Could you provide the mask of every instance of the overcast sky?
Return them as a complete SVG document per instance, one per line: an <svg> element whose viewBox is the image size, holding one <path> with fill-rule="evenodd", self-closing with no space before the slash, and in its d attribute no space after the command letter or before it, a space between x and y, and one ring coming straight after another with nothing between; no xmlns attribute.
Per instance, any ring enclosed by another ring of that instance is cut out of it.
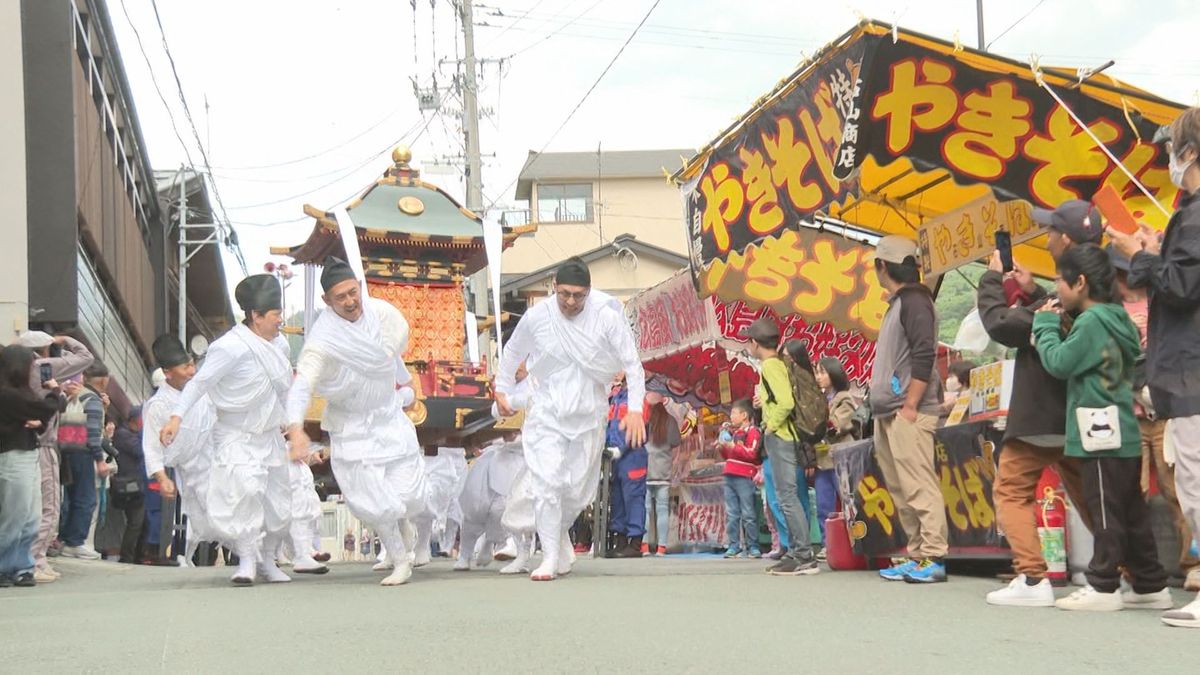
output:
<svg viewBox="0 0 1200 675"><path fill-rule="evenodd" d="M449 86L462 46L450 0L416 0L416 17L410 0L158 0L163 26L201 139L205 143L221 197L238 234L252 274L269 259L268 246L300 243L310 231L302 204L330 208L349 200L387 168L391 146L404 135L428 179L461 196L461 178L449 164L463 149L454 94L445 101L446 114L421 117L410 80ZM780 0L661 0L648 21L568 125L550 143L550 139L655 0L491 0L475 5L477 56L504 62L482 65L481 105L492 111L481 123L485 201L498 210L512 204L516 176L530 150L575 150L701 147L808 55L867 16L939 37L976 44L975 0L873 0L808 2ZM1024 60L1037 53L1044 65L1095 66L1115 58L1111 74L1164 97L1195 106L1200 82L1200 57L1193 50L1200 28L1194 0L984 0L985 33L993 51ZM149 0L108 0L153 168L170 169L188 161L175 129L198 166L201 158L184 114ZM429 170L433 158L442 159L442 174ZM231 265L228 274L235 283L241 272ZM151 67L166 104L155 90ZM130 25L139 31L145 56Z"/></svg>

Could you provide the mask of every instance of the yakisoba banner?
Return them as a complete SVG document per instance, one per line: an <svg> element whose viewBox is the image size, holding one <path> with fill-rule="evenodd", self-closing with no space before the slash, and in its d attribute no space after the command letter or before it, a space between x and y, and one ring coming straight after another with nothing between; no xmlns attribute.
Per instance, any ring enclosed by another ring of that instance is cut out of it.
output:
<svg viewBox="0 0 1200 675"><path fill-rule="evenodd" d="M847 287L854 267L811 268L830 259L830 254L802 248L820 241L804 235L800 225L822 214L878 234L901 234L914 238L924 223L987 199L1003 204L1016 200L1051 208L1068 199L1089 199L1104 185L1112 185L1137 219L1157 228L1165 226L1166 217L1092 140L1095 135L1168 209L1178 195L1168 176L1166 153L1149 142L1159 125L1168 122L1183 108L1100 75L1077 87L1066 71L1043 70L1045 80L1087 126L1087 132L1039 84L1030 66L867 22L824 49L674 176L684 190L694 282L700 294L785 310L793 287L751 279L752 270L828 284L811 276L818 272ZM944 253L941 268L987 247L977 229L936 229L929 243ZM1053 267L1040 239L1019 247L1028 253L1026 264L1038 273L1052 274ZM808 312L826 308L811 298L789 311ZM871 316L862 316L860 329L870 333ZM780 250L792 258L778 261ZM968 228L961 218L953 225Z"/></svg>

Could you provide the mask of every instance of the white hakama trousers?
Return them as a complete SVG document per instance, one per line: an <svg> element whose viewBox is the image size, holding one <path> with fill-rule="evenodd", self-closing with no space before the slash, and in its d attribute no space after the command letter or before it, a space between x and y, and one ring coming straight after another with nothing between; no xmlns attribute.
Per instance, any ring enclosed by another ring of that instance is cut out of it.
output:
<svg viewBox="0 0 1200 675"><path fill-rule="evenodd" d="M208 514L208 504L211 474L210 460L206 457L197 457L185 465L174 467L175 481L180 500L181 513L187 518L187 532L188 550L193 551L200 541L216 542L220 540L220 536L214 529Z"/></svg>
<svg viewBox="0 0 1200 675"><path fill-rule="evenodd" d="M291 558L310 555L314 548L314 541L319 540L319 527L322 514L321 503L315 488L313 474L309 466L301 462L289 461L288 467L291 496L291 523L289 529L291 544Z"/></svg>
<svg viewBox="0 0 1200 675"><path fill-rule="evenodd" d="M384 547L393 560L402 559L405 549L401 536L400 520L418 517L425 512L426 486L421 455L406 452L405 456L379 460L347 460L338 458L337 435L331 438L333 443L332 468L340 489L352 514L378 534Z"/></svg>
<svg viewBox="0 0 1200 675"><path fill-rule="evenodd" d="M240 558L247 557L260 561L267 558L260 553L265 550L268 556L273 556L287 530L291 518L292 494L286 456L286 446L282 435L277 429L257 434L236 430L219 424L214 428L215 460L211 469L208 496L208 516L219 541L235 550Z"/></svg>
<svg viewBox="0 0 1200 675"><path fill-rule="evenodd" d="M569 540L563 541L566 531L586 506L594 500L598 487L605 432L604 426L598 426L574 438L570 438L531 415L526 421L522 433L525 460L528 466L529 488L532 493L537 532L547 560L558 559L561 545L570 546Z"/></svg>
<svg viewBox="0 0 1200 675"><path fill-rule="evenodd" d="M516 476L525 470L523 457L520 453L500 449L487 452L476 460L469 468L459 501L463 516L461 550L472 552L478 539L483 536L486 547L502 544L509 535L502 523L509 495ZM529 501L528 533L533 534L532 500Z"/></svg>

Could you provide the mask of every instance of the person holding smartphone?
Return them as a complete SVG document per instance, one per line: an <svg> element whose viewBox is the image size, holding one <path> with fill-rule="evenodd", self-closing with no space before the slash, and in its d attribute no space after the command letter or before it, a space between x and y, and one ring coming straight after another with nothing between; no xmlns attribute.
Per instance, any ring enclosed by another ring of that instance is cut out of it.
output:
<svg viewBox="0 0 1200 675"><path fill-rule="evenodd" d="M1084 523L1091 523L1082 491L1079 461L1063 457L1067 410L1065 382L1047 373L1031 341L1035 311L1045 306L1057 307L1058 300L1034 282L1033 275L1014 259L1011 271L1006 271L1002 254L997 250L979 282L977 302L980 318L991 339L1005 346L1016 349L1013 392L993 490L997 516L1013 552L1013 565L1017 576L1008 587L989 593L986 602L998 606L1053 607L1055 599L1042 553L1036 525L1036 486L1045 466L1055 466ZM1034 209L1033 219L1048 230L1048 250L1056 260L1075 245L1099 243L1104 235L1100 213L1087 202L1075 200L1066 202L1053 211ZM1006 291L1006 283L1020 292L1013 294Z"/></svg>
<svg viewBox="0 0 1200 675"><path fill-rule="evenodd" d="M38 583L50 583L61 575L49 565L46 554L50 544L58 535L63 490L60 478L61 461L58 434L60 415L56 414L38 431L38 460L42 508L37 533L33 546L35 569L34 575ZM87 347L77 340L66 335L52 336L42 331L26 331L17 338L17 345L34 350L36 367L31 370L30 389L36 393L40 392L42 383L50 379L60 383L79 375L94 363L94 357ZM49 375L44 377L48 369Z"/></svg>

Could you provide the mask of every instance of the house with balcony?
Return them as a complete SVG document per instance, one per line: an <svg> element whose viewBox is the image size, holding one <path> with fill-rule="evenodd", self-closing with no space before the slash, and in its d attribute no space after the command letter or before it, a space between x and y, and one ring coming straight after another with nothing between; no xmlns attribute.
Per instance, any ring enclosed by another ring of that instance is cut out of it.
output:
<svg viewBox="0 0 1200 675"><path fill-rule="evenodd" d="M594 286L623 300L669 277L688 264L683 201L678 189L667 181L666 175L695 153L689 149L584 152L530 152L518 178L514 198L529 207L504 212L501 217L505 225L537 224L537 231L518 238L502 258L502 290L504 310L514 315L550 293L554 271L563 260L578 255L588 264Z"/></svg>

